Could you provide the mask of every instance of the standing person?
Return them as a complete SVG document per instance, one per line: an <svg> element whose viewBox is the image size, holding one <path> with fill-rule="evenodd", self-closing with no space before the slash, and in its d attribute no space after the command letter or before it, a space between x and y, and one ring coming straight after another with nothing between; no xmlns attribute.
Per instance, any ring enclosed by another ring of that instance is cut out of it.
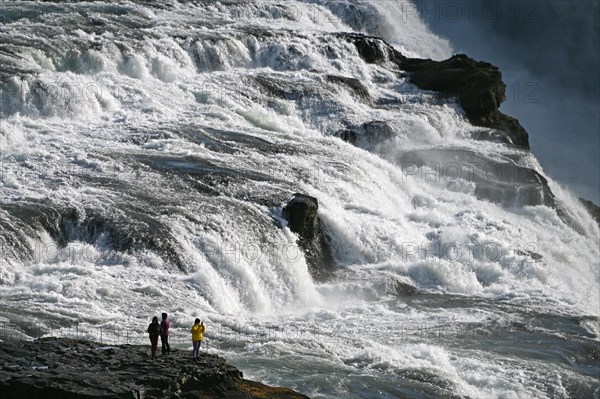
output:
<svg viewBox="0 0 600 399"><path fill-rule="evenodd" d="M163 355L165 354L169 354L170 352L170 346L168 341L169 335L170 323L168 319L167 318L167 313L162 313L161 330L160 339L161 337L161 350Z"/></svg>
<svg viewBox="0 0 600 399"><path fill-rule="evenodd" d="M158 341L158 338L161 333L161 331L160 326L158 322L158 318L156 317L157 316L153 317L152 322L149 326L147 330L151 343L151 347L152 359L156 359L156 353Z"/></svg>
<svg viewBox="0 0 600 399"><path fill-rule="evenodd" d="M203 339L203 335L205 331L205 327L203 323L197 317L194 324L191 329L193 345L193 359L198 359L198 355L201 344Z"/></svg>

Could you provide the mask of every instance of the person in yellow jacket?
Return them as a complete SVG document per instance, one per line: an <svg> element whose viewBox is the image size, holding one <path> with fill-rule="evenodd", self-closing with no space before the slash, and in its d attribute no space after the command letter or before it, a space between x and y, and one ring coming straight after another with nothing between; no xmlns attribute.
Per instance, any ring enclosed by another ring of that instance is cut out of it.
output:
<svg viewBox="0 0 600 399"><path fill-rule="evenodd" d="M203 323L197 317L194 324L191 329L193 345L193 358L198 360L198 355L201 344L203 339L203 335L206 329Z"/></svg>

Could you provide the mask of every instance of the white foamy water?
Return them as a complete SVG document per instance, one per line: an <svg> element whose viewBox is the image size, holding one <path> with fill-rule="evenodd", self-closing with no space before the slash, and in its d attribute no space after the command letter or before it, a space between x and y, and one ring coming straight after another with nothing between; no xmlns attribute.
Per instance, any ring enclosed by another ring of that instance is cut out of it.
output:
<svg viewBox="0 0 600 399"><path fill-rule="evenodd" d="M544 205L524 206L518 188L502 206L479 196L472 175L502 163L544 171L532 154L498 143L471 139L480 128L469 125L458 103L415 89L393 64L367 64L341 32L358 32L382 37L406 55L444 59L453 53L444 39L433 35L404 2L330 1L225 1L217 2L143 4L11 2L5 10L2 37L1 211L3 260L0 264L0 321L34 321L67 332L79 320L79 333L92 337L100 327L112 333L126 329L141 342L148 318L165 310L170 313L176 341L186 342L188 325L198 316L206 319L211 349L234 361L250 377L295 388L313 397L568 397L599 392L592 354L597 348L600 315L599 228L569 191L548 179L560 212ZM292 231L276 226L283 205L295 191L314 196L340 272L331 281L315 282ZM358 148L338 138L340 130L374 121L387 123L394 136L384 144L361 142ZM420 294L407 297L394 295L396 280L416 286ZM369 99L330 76L354 78L363 84ZM430 162L421 166L405 160L418 152Z"/></svg>

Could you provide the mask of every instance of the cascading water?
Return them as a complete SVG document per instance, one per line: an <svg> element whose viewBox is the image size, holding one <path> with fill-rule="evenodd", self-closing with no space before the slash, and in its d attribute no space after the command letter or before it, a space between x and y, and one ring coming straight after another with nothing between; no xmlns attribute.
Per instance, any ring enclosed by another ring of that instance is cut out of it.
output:
<svg viewBox="0 0 600 399"><path fill-rule="evenodd" d="M150 316L169 310L175 334L187 338L189 321L200 314L206 321L212 345L253 378L292 387L313 397L591 397L598 394L600 316L598 227L571 193L548 179L556 207L543 205L544 191L506 175L526 169L544 174L533 154L509 145L472 138L483 129L469 124L458 102L416 88L393 63L367 64L341 31L381 36L407 56L445 59L453 53L447 42L431 34L419 18L394 1L190 1L186 2L6 2L0 29L1 90L0 321L34 321L69 328L77 319L82 335L99 326L143 331ZM293 232L277 225L283 204L297 191L319 198L319 213L338 267L335 278L315 282ZM397 282L417 288L417 295L397 296ZM355 129L356 146L338 138L344 129ZM385 140L371 135L384 130Z"/></svg>

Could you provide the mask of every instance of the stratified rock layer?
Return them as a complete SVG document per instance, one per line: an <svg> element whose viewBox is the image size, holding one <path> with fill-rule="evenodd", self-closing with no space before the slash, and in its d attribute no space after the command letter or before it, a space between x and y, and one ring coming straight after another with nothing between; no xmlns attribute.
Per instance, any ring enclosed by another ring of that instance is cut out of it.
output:
<svg viewBox="0 0 600 399"><path fill-rule="evenodd" d="M7 343L0 344L0 399L31 399L138 398L192 398L213 399L220 398L251 398L297 399L308 398L289 389L271 387L244 379L241 371L226 363L225 359L215 355L202 353L198 361L194 361L189 352L176 350L155 360L148 357L149 347L127 345L110 347L91 342L49 338L31 342Z"/></svg>

